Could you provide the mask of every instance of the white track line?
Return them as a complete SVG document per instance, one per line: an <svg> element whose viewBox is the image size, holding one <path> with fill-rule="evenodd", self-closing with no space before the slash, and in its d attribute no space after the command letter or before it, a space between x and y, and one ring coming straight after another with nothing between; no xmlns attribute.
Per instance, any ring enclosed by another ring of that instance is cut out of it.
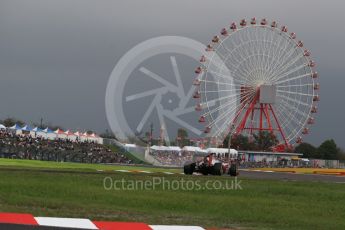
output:
<svg viewBox="0 0 345 230"><path fill-rule="evenodd" d="M62 227L78 229L99 229L88 219L80 219L64 218L60 218L42 217L35 217L35 219L40 226Z"/></svg>
<svg viewBox="0 0 345 230"><path fill-rule="evenodd" d="M127 170L115 170L113 171L122 172L129 173L131 171Z"/></svg>
<svg viewBox="0 0 345 230"><path fill-rule="evenodd" d="M139 171L138 172L142 173L146 173L149 174L153 172L148 171Z"/></svg>
<svg viewBox="0 0 345 230"><path fill-rule="evenodd" d="M159 225L150 225L150 227L154 230L203 230L205 229L200 227L194 226L175 226Z"/></svg>

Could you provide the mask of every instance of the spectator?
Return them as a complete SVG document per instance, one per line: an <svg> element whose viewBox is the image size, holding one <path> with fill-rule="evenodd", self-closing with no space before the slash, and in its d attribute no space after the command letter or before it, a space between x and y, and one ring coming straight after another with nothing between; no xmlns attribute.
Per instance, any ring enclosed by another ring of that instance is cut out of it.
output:
<svg viewBox="0 0 345 230"><path fill-rule="evenodd" d="M106 146L92 142L87 142L73 141L62 139L50 140L39 137L32 137L29 135L18 135L11 131L9 131L2 129L4 130L0 130L0 157L6 158L39 160L56 161L70 162L93 163L121 163L130 164L133 162L124 155L122 153L114 152Z"/></svg>

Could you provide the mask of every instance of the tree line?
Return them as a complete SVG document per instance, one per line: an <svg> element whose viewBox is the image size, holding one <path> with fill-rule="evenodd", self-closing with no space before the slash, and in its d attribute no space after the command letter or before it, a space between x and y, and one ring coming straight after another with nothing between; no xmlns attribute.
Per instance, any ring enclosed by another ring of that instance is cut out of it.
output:
<svg viewBox="0 0 345 230"><path fill-rule="evenodd" d="M302 143L297 146L296 145L295 152L299 153L303 153L303 157L308 158L320 159L339 160L345 160L345 153L342 149L338 147L333 139L328 139L330 140L325 140L320 146L316 147L309 143Z"/></svg>
<svg viewBox="0 0 345 230"><path fill-rule="evenodd" d="M309 143L302 143L298 145L292 150L285 150L288 152L303 153L304 158L322 159L335 160L345 160L345 153L342 149L338 147L333 139L329 139L324 141L320 146L316 147ZM250 137L242 135L233 136L231 140L231 144L232 148L243 150L252 150L271 151L273 146L277 145L278 142L276 138L271 132L263 131ZM228 137L224 142L224 146L228 146Z"/></svg>

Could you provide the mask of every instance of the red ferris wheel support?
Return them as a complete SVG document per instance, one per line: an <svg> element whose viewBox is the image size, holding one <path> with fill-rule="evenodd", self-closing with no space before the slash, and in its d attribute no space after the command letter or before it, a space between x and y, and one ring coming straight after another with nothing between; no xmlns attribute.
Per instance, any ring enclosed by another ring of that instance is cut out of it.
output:
<svg viewBox="0 0 345 230"><path fill-rule="evenodd" d="M282 139L285 142L275 147L275 151L283 151L290 147L289 143L278 119L272 106L275 102L275 86L271 85L264 85L256 88L253 96L253 88L244 86L241 89L242 92L241 97L241 104L242 104L236 113L232 124L238 124L236 128L236 134L239 134L245 131L247 131L251 134L262 131L268 131L276 135L281 135ZM254 123L254 120L259 121ZM260 117L257 119L258 115Z"/></svg>

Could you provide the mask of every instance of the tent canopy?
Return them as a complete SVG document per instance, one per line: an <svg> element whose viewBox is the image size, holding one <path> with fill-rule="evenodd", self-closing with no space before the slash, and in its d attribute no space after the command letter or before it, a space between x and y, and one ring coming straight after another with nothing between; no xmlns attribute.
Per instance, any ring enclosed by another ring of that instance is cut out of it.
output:
<svg viewBox="0 0 345 230"><path fill-rule="evenodd" d="M54 133L59 134L65 134L65 131L61 130L62 129L58 129L54 131Z"/></svg>
<svg viewBox="0 0 345 230"><path fill-rule="evenodd" d="M72 131L68 130L65 132L63 133L69 136L74 136L75 135Z"/></svg>
<svg viewBox="0 0 345 230"><path fill-rule="evenodd" d="M22 128L17 124L13 125L15 126L9 127L9 129L19 130Z"/></svg>
<svg viewBox="0 0 345 230"><path fill-rule="evenodd" d="M155 145L151 147L152 150L161 151L170 151L169 147L165 146L157 146Z"/></svg>
<svg viewBox="0 0 345 230"><path fill-rule="evenodd" d="M151 147L152 150L161 151L181 151L181 148L177 146L157 146L155 145Z"/></svg>
<svg viewBox="0 0 345 230"><path fill-rule="evenodd" d="M26 125L22 128L20 129L23 131L32 131L32 128L28 125Z"/></svg>
<svg viewBox="0 0 345 230"><path fill-rule="evenodd" d="M181 148L178 146L169 146L170 151L181 151Z"/></svg>
<svg viewBox="0 0 345 230"><path fill-rule="evenodd" d="M43 130L43 132L48 133L54 133L52 130L47 127L47 128Z"/></svg>
<svg viewBox="0 0 345 230"><path fill-rule="evenodd" d="M213 153L220 154L224 154L228 153L228 149L226 148L209 148L205 150L198 147L190 146L186 146L181 149L180 147L176 146L157 146L155 145L151 147L152 150L161 151L181 151L181 150L199 153L206 153L210 154ZM230 154L238 154L237 150L233 149L231 149L230 152Z"/></svg>
<svg viewBox="0 0 345 230"><path fill-rule="evenodd" d="M43 130L37 127L36 126L33 130L32 128L32 131L37 132L43 132Z"/></svg>
<svg viewBox="0 0 345 230"><path fill-rule="evenodd" d="M206 151L209 153L224 154L229 152L230 151L226 148L208 148ZM230 154L238 154L237 150L233 149L231 149L230 152Z"/></svg>
<svg viewBox="0 0 345 230"><path fill-rule="evenodd" d="M88 132L83 133L79 131L78 131L74 133L75 136L82 137L87 137L90 136L86 133Z"/></svg>
<svg viewBox="0 0 345 230"><path fill-rule="evenodd" d="M99 136L94 133L93 133L89 135L91 138L99 138Z"/></svg>
<svg viewBox="0 0 345 230"><path fill-rule="evenodd" d="M191 152L195 152L206 153L207 151L200 148L201 147L189 146L184 146L182 150Z"/></svg>
<svg viewBox="0 0 345 230"><path fill-rule="evenodd" d="M86 132L83 133L79 131L75 132L73 132L70 130L65 131L61 129L58 129L54 131L47 127L44 129L42 129L38 127L33 128L29 125L25 125L24 128L17 124L16 124L11 127L8 127L8 129L19 131L23 131L39 133L44 133L43 137L44 136L46 136L46 138L54 139L58 137L58 138L62 138L64 139L69 138L73 140L79 139L80 138L86 140L91 140L95 141L99 143L103 143L103 138L102 138L95 133L91 133L89 134ZM0 124L0 129L6 129L6 126ZM77 136L78 138L75 137Z"/></svg>

